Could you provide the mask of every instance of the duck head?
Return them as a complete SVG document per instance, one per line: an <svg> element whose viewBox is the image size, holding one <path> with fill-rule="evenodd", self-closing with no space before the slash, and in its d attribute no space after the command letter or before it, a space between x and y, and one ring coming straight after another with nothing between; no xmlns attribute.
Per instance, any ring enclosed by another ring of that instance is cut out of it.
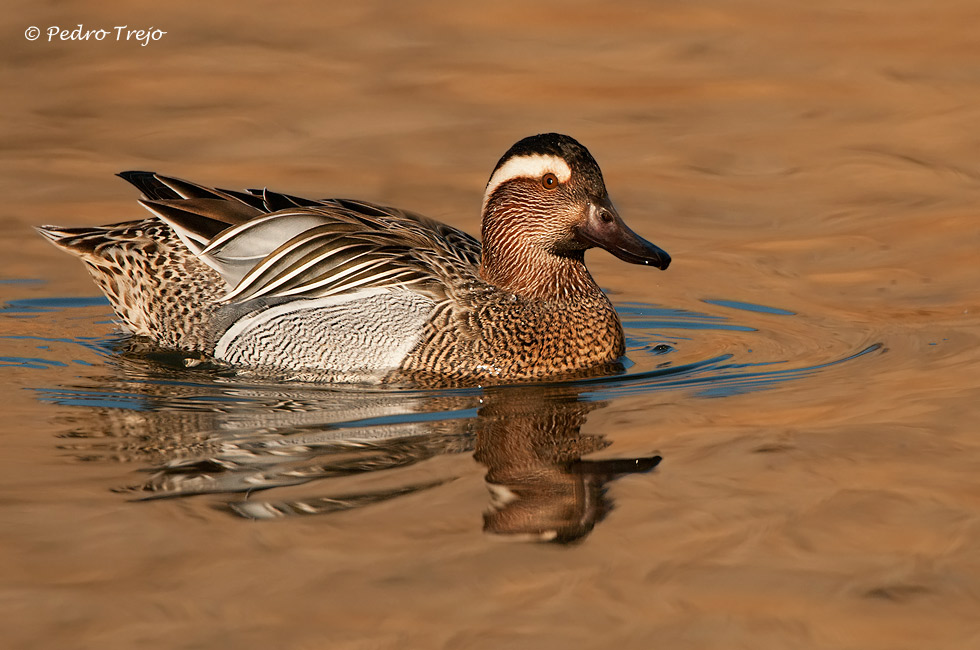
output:
<svg viewBox="0 0 980 650"><path fill-rule="evenodd" d="M669 254L632 231L620 218L608 195L599 166L586 148L569 136L550 133L528 137L514 144L498 162L487 185L483 202L481 275L486 282L521 295L547 297L556 291L569 289L563 283L595 285L584 266L584 250L600 246L624 261L666 269L670 262Z"/></svg>

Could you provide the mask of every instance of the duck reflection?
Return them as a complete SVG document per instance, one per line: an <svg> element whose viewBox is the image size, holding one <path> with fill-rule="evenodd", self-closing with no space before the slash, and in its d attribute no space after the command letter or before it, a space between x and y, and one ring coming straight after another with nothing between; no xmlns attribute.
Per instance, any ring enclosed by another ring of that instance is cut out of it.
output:
<svg viewBox="0 0 980 650"><path fill-rule="evenodd" d="M142 500L212 495L214 506L239 516L256 519L321 514L354 509L437 488L459 477L446 474L446 462L435 471L424 462L435 457L471 453L485 468L491 503L484 515L484 530L492 535L565 543L584 538L612 507L604 486L621 475L654 469L660 456L611 460L588 460L583 457L611 446L604 436L581 433L588 414L606 404L584 399L575 383L444 390L386 389L288 384L250 384L207 371L145 372L145 364L123 364L115 381L46 391L46 400L86 406L63 446L83 460L133 462L143 465L146 479L117 490Z"/></svg>

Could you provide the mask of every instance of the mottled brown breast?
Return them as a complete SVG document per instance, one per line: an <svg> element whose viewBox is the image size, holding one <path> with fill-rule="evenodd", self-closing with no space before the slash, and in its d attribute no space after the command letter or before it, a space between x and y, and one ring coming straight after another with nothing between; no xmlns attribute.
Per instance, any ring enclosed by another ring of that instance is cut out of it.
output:
<svg viewBox="0 0 980 650"><path fill-rule="evenodd" d="M625 351L623 329L613 306L600 290L581 293L568 299L543 301L524 298L492 287L471 285L455 295L438 309L428 325L419 344L402 363L402 370L409 374L440 375L446 378L471 383L531 379L574 373L581 370L615 364Z"/></svg>

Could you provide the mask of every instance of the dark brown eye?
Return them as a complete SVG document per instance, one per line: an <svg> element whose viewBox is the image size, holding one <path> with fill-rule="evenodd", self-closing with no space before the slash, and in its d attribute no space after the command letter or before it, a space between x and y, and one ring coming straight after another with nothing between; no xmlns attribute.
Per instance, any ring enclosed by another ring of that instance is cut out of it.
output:
<svg viewBox="0 0 980 650"><path fill-rule="evenodd" d="M541 180L542 185L545 189L552 190L556 189L558 187L559 183L558 179L555 174L551 173L546 173Z"/></svg>

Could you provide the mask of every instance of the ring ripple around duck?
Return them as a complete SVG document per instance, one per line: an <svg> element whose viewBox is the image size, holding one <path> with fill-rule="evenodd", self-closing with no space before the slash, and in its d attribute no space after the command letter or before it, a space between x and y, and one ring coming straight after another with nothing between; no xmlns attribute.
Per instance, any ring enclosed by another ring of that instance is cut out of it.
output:
<svg viewBox="0 0 980 650"><path fill-rule="evenodd" d="M610 509L603 485L623 474L650 471L661 461L659 455L610 461L589 461L589 454L612 444L605 436L580 432L588 414L622 397L675 391L680 394L716 398L771 388L885 351L883 345L858 332L844 342L834 323L821 326L782 309L725 300L704 300L704 313L635 303L616 303L626 334L629 360L623 373L586 379L483 388L423 389L260 381L204 364L187 368L183 356L154 349L119 334L103 338L72 337L71 331L97 331L96 323L106 324L106 302L100 298L11 300L0 311L22 333L1 337L0 365L47 372L54 385L32 385L40 402L84 409L72 419L59 447L81 461L137 462L148 470L146 481L109 487L138 500L206 495L207 504L250 519L320 514L366 506L450 483L456 476L406 475L393 484L381 470L419 466L427 459L447 454L473 454L485 467L491 502L484 516L484 529L491 533L561 541L581 539ZM368 473L378 477L376 489L350 488L344 478ZM278 498L276 488L303 485L303 497Z"/></svg>

